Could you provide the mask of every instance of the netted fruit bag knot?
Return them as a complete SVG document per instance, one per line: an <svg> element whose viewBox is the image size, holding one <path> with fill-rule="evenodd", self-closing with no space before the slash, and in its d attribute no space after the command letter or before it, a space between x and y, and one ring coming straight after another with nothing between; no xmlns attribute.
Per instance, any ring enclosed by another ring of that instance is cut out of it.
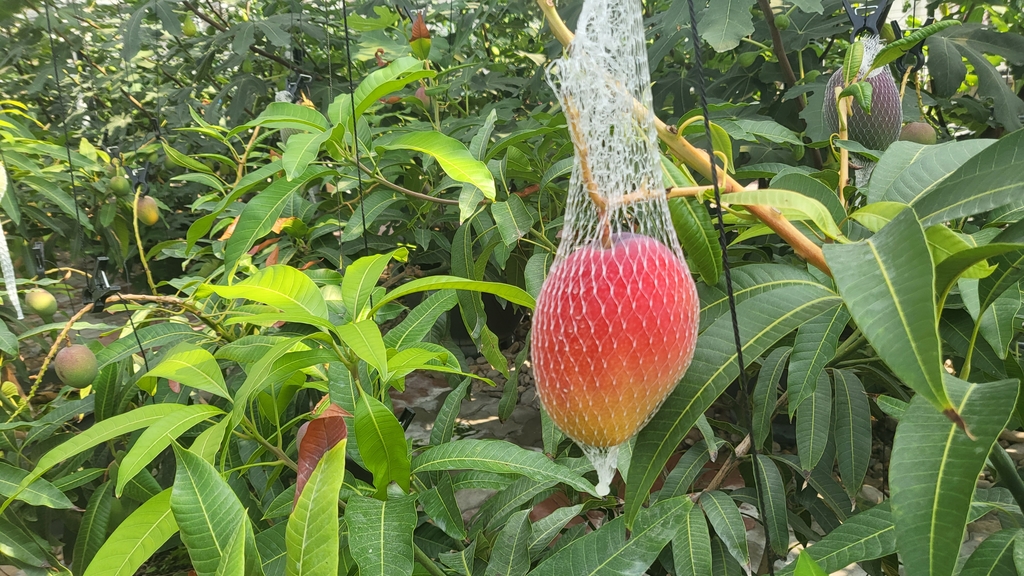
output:
<svg viewBox="0 0 1024 576"><path fill-rule="evenodd" d="M534 316L532 347L537 389L544 408L555 424L582 447L599 473L598 495L607 495L614 474L619 447L639 431L673 390L692 360L697 334L699 311L696 289L670 221L660 166L639 0L584 0L576 35L565 56L548 67L548 78L564 110L575 150L561 241L552 268L540 291Z"/></svg>

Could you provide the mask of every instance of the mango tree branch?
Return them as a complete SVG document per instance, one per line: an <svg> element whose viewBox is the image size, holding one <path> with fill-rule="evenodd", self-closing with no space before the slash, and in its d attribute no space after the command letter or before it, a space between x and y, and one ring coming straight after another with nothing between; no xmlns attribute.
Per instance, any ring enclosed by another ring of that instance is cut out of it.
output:
<svg viewBox="0 0 1024 576"><path fill-rule="evenodd" d="M827 274L831 275L820 247L816 245L787 220L772 206L750 205L745 207L748 211L759 219L781 238L791 246L798 255ZM668 147L674 156L709 179L711 178L711 162L707 152L696 148L678 134L674 132L662 121L654 115L655 126L659 137ZM536 0L546 18L550 29L563 46L567 46L575 36L568 29L554 7L553 0ZM737 192L744 190L743 186L725 173L723 193ZM635 102L637 110L646 113L641 103ZM724 173L722 169L718 167L718 173Z"/></svg>

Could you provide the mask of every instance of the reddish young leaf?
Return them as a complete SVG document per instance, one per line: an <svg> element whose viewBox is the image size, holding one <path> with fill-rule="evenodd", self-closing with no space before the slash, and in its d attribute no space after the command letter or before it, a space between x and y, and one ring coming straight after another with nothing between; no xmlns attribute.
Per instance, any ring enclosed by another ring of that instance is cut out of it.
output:
<svg viewBox="0 0 1024 576"><path fill-rule="evenodd" d="M298 430L296 440L298 448L297 477L295 496L293 503L297 501L306 483L324 454L347 437L347 428L343 417L352 415L336 405L331 404L324 413L312 420L303 424Z"/></svg>
<svg viewBox="0 0 1024 576"><path fill-rule="evenodd" d="M412 26L411 41L415 41L421 39L430 39L430 33L425 23L423 12L418 12Z"/></svg>

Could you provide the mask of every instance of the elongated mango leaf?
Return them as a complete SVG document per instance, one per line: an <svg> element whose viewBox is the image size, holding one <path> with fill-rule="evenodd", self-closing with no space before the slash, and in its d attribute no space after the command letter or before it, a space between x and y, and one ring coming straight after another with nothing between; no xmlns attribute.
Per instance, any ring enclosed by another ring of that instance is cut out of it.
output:
<svg viewBox="0 0 1024 576"><path fill-rule="evenodd" d="M75 543L73 554L73 573L82 574L93 559L105 541L108 530L114 500L112 492L113 486L108 482L104 482L93 493L86 507Z"/></svg>
<svg viewBox="0 0 1024 576"><path fill-rule="evenodd" d="M281 177L249 200L239 216L232 235L227 240L224 247L224 262L226 270L233 271L238 261L252 246L255 241L269 233L291 196L313 180L336 173L333 170L317 166L307 167L302 174L290 180Z"/></svg>
<svg viewBox="0 0 1024 576"><path fill-rule="evenodd" d="M530 568L530 559L529 548L532 532L529 520L530 510L522 510L513 514L508 520L505 526L499 534L490 556L485 576L525 576Z"/></svg>
<svg viewBox="0 0 1024 576"><path fill-rule="evenodd" d="M390 409L378 400L365 393L361 393L355 408L354 428L360 454L365 464L373 474L377 498L383 498L390 483L395 482L407 493L410 487L410 458L404 430Z"/></svg>
<svg viewBox="0 0 1024 576"><path fill-rule="evenodd" d="M1017 130L1000 139L968 160L933 189L913 204L924 226L961 218L998 208L1018 198L1024 187L1024 182L1014 178L1007 178L1007 174L1020 172L1024 167L1024 130Z"/></svg>
<svg viewBox="0 0 1024 576"><path fill-rule="evenodd" d="M344 417L351 416L335 404L331 404L322 414L301 426L296 435L296 441L298 453L297 464L297 477L293 500L297 501L306 483L326 453L343 440L347 439L348 432Z"/></svg>
<svg viewBox="0 0 1024 576"><path fill-rule="evenodd" d="M456 498L450 474L441 473L434 486L431 490L419 493L419 501L428 517L448 535L457 540L465 540L467 536L464 520Z"/></svg>
<svg viewBox="0 0 1024 576"><path fill-rule="evenodd" d="M679 240L687 255L687 263L699 273L705 284L714 285L718 283L722 270L721 244L708 210L704 204L692 198L673 198L668 201L671 218Z"/></svg>
<svg viewBox="0 0 1024 576"><path fill-rule="evenodd" d="M200 341L207 338L200 332L196 332L189 324L174 321L144 326L131 333L124 333L122 337L110 344L97 354L98 367L101 371L107 366L130 357L134 354L140 353L140 349L147 350L159 346L166 346L178 343L182 341Z"/></svg>
<svg viewBox="0 0 1024 576"><path fill-rule="evenodd" d="M373 320L368 319L357 322L353 322L337 327L337 332L344 342L359 358L378 371L383 382L389 380L387 351L378 326Z"/></svg>
<svg viewBox="0 0 1024 576"><path fill-rule="evenodd" d="M244 125L245 129L258 126L266 128L286 128L316 132L322 132L330 129L330 124L320 112L302 105L288 102L271 102L255 120ZM232 131L240 132L242 127Z"/></svg>
<svg viewBox="0 0 1024 576"><path fill-rule="evenodd" d="M827 574L816 561L811 558L810 555L802 551L795 562L795 576L828 576Z"/></svg>
<svg viewBox="0 0 1024 576"><path fill-rule="evenodd" d="M206 350L190 343L184 342L176 346L162 356L162 360L146 374L146 376L167 378L196 389L208 392L227 399L231 399L220 368L212 354Z"/></svg>
<svg viewBox="0 0 1024 576"><path fill-rule="evenodd" d="M177 461L177 467L174 484L170 499L170 506L181 532L181 538L189 554L193 567L199 576L215 576L231 546L231 542L236 536L239 525L249 521L238 497L216 469L198 455L183 449L175 443L174 450Z"/></svg>
<svg viewBox="0 0 1024 576"><path fill-rule="evenodd" d="M392 259L403 261L407 258L408 249L401 248L392 252L360 258L347 267L342 282L342 299L351 320L358 321L367 318L362 313L364 308L370 299L370 295L378 281Z"/></svg>
<svg viewBox="0 0 1024 576"><path fill-rule="evenodd" d="M634 447L626 494L625 515L628 525L632 523L672 454L696 421L738 375L739 369L730 317L721 317L699 337L694 357L683 379L650 422L639 434ZM749 298L737 305L744 358L748 364L783 337L808 320L837 305L840 299L838 295L819 284L788 286Z"/></svg>
<svg viewBox="0 0 1024 576"><path fill-rule="evenodd" d="M84 576L133 576L144 563L179 530L170 506L172 489L167 489L145 502L122 522L107 539L85 571Z"/></svg>
<svg viewBox="0 0 1024 576"><path fill-rule="evenodd" d="M331 136L331 132L326 131L315 133L300 133L289 135L281 160L288 181L292 181L306 170L311 162L316 159L322 145Z"/></svg>
<svg viewBox="0 0 1024 576"><path fill-rule="evenodd" d="M398 134L393 137L384 137L374 142L374 146L386 150L395 150L399 149L412 150L428 154L434 158L449 177L458 182L470 184L479 188L487 199L494 200L496 195L494 180L486 164L475 158L462 142L438 132L422 131Z"/></svg>
<svg viewBox="0 0 1024 576"><path fill-rule="evenodd" d="M1014 561L1015 547L1019 548L1020 544L1016 544L1018 536L1022 531L1018 528L1008 528L990 535L980 544L970 556L960 572L960 576L1018 576Z"/></svg>
<svg viewBox="0 0 1024 576"><path fill-rule="evenodd" d="M839 290L855 322L879 356L900 379L939 409L945 411L952 408L943 384L943 374L934 289L934 270L924 231L912 210L904 210L888 225L868 240L849 245L826 245L823 249Z"/></svg>
<svg viewBox="0 0 1024 576"><path fill-rule="evenodd" d="M201 422L223 413L222 409L209 405L190 405L167 416L154 423L143 432L121 462L116 483L115 495L120 498L126 484L145 468L179 436Z"/></svg>
<svg viewBox="0 0 1024 576"><path fill-rule="evenodd" d="M294 510L289 518L286 539L287 558L286 563L286 575L291 576L334 576L338 575L339 549L338 497L345 475L345 452L348 439L342 439L322 455L297 498ZM340 416L328 418L332 420L341 420ZM364 529L360 525L357 530Z"/></svg>
<svg viewBox="0 0 1024 576"><path fill-rule="evenodd" d="M0 516L0 555L22 562L30 566L41 568L48 567L50 563L46 552L34 538L24 529L19 524Z"/></svg>
<svg viewBox="0 0 1024 576"><path fill-rule="evenodd" d="M402 350L407 344L421 341L428 333L440 316L456 305L458 301L455 292L451 290L440 290L428 297L418 305L396 326L387 331L384 335L384 342L387 347Z"/></svg>
<svg viewBox="0 0 1024 576"><path fill-rule="evenodd" d="M274 363L287 353L304 338L302 335L282 341L272 348L259 360L249 367L245 380L235 393L235 403L230 414L231 428L235 427L241 420L250 402L257 392L267 381L268 374Z"/></svg>
<svg viewBox="0 0 1024 576"><path fill-rule="evenodd" d="M938 302L944 303L946 297L959 278L966 272L987 259L1002 256L1007 258L1012 262L1024 254L1024 245L1008 243L997 242L966 249L951 255L936 265L936 279L935 284L938 295ZM1009 265L1006 270L1013 269Z"/></svg>
<svg viewBox="0 0 1024 576"><path fill-rule="evenodd" d="M310 278L295 268L283 265L277 265L266 268L238 283L228 286L205 284L198 291L198 296L202 297L214 293L224 298L250 300L278 308L286 313L297 313L326 318L327 314L327 305L320 291Z"/></svg>
<svg viewBox="0 0 1024 576"><path fill-rule="evenodd" d="M804 552L822 567L829 575L853 563L879 558L894 553L896 549L896 533L887 501L871 509L852 516L822 539L808 547ZM794 563L775 573L781 576L793 575L795 567Z"/></svg>
<svg viewBox="0 0 1024 576"><path fill-rule="evenodd" d="M575 576L591 576L601 574L614 574L624 576L639 576L645 573L667 543L675 537L680 528L685 523L693 504L687 495L661 501L649 508L644 509L636 518L635 527L627 540L625 519L620 517L606 524L600 529L575 540L542 562L530 574L534 576L561 576L571 574Z"/></svg>
<svg viewBox="0 0 1024 576"><path fill-rule="evenodd" d="M872 173L867 194L869 205L884 201L912 204L929 193L940 183L970 158L994 143L993 139L974 139L962 141L955 141L932 145L924 145L906 141L895 141L886 151L875 167Z"/></svg>
<svg viewBox="0 0 1024 576"><path fill-rule="evenodd" d="M19 491L19 487L24 479L29 475L28 471L11 465L4 461L0 461L0 495L7 497L17 495L17 499L33 506L44 506L55 509L66 509L74 507L71 501L56 487L48 481L42 478L38 478L23 490Z"/></svg>
<svg viewBox="0 0 1024 576"><path fill-rule="evenodd" d="M359 574L369 576L403 576L412 574L414 566L413 532L416 527L417 516L414 496L390 499L385 502L361 496L353 496L349 501L345 516L349 531L349 541L351 553L359 568Z"/></svg>
<svg viewBox="0 0 1024 576"><path fill-rule="evenodd" d="M897 542L907 575L946 576L953 573L965 529L975 485L993 443L1008 421L1017 397L1018 383L1015 379L985 384L972 384L947 375L947 387L956 408L974 439L929 406L923 396L915 397L901 419L894 440L890 472L892 514L896 529Z"/></svg>
<svg viewBox="0 0 1024 576"><path fill-rule="evenodd" d="M506 442L487 440L466 439L449 442L429 448L415 457L412 463L412 474L438 470L473 470L524 475L538 482L554 481L564 483L579 491L593 494L595 489L586 479L566 467L552 461L540 453L524 449Z"/></svg>
<svg viewBox="0 0 1024 576"><path fill-rule="evenodd" d="M518 195L510 194L507 201L492 204L491 211L500 235L506 246L511 246L517 243L519 239L528 234L536 219L534 212L529 209Z"/></svg>
<svg viewBox="0 0 1024 576"><path fill-rule="evenodd" d="M787 386L789 394L789 413L792 418L798 407L813 394L825 365L834 358L839 338L850 319L850 315L844 306L839 306L835 309L827 311L818 317L807 322L798 329L790 358Z"/></svg>
<svg viewBox="0 0 1024 576"><path fill-rule="evenodd" d="M785 483L781 474L774 461L770 457L763 455L757 455L758 488L761 492L765 505L763 523L771 539L772 548L779 556L785 556L789 548L789 530L787 514Z"/></svg>
<svg viewBox="0 0 1024 576"><path fill-rule="evenodd" d="M788 265L772 264L752 264L738 267L732 271L735 301L737 305L748 299L765 292L796 285L815 287L822 285L805 270ZM724 281L713 287L698 286L701 302L701 332L705 330L730 310Z"/></svg>
<svg viewBox="0 0 1024 576"><path fill-rule="evenodd" d="M814 470L825 451L832 428L831 422L832 410L832 390L828 372L822 371L819 375L814 391L800 406L796 412L798 454L800 459L801 465L806 475Z"/></svg>
<svg viewBox="0 0 1024 576"><path fill-rule="evenodd" d="M778 385L792 350L788 345L773 350L764 361L758 374L753 397L753 426L752 435L756 446L763 446L771 427L771 421L778 398Z"/></svg>
<svg viewBox="0 0 1024 576"><path fill-rule="evenodd" d="M829 238L836 239L844 237L828 208L818 200L794 191L773 189L760 189L733 193L723 200L736 205L762 205L771 206L778 209L790 220L801 221L811 221Z"/></svg>
<svg viewBox="0 0 1024 576"><path fill-rule="evenodd" d="M0 509L1 514L18 495L54 466L67 459L107 441L151 425L168 415L183 410L184 406L176 404L159 404L143 406L95 424L86 430L75 435L67 441L49 451L38 460L35 468L21 481L14 494L8 498Z"/></svg>
<svg viewBox="0 0 1024 576"><path fill-rule="evenodd" d="M867 470L870 458L872 435L869 403L862 384L853 372L839 369L833 371L835 389L834 406L835 413L834 424L834 434L839 471L848 495L853 498L860 489Z"/></svg>
<svg viewBox="0 0 1024 576"><path fill-rule="evenodd" d="M377 312L385 304L413 293L445 289L467 290L493 294L511 302L531 309L535 307L535 299L527 292L515 286L498 282L475 281L453 276L434 276L414 280L390 291L380 302L376 302L370 311L371 316Z"/></svg>
<svg viewBox="0 0 1024 576"><path fill-rule="evenodd" d="M360 83L355 92L355 114L357 118L384 96L400 90L405 86L414 81L435 76L436 72L425 67L423 61L413 57L405 56L392 61L386 67L377 69L371 73ZM328 114L332 122L350 127L352 120L351 111L352 102L348 93L344 93L335 99L329 107Z"/></svg>
<svg viewBox="0 0 1024 576"><path fill-rule="evenodd" d="M691 574L695 575L712 573L711 541L707 523L703 512L700 507L693 506L686 513L685 519L679 531L672 541L673 560L677 574Z"/></svg>
<svg viewBox="0 0 1024 576"><path fill-rule="evenodd" d="M698 502L718 536L722 540L730 554L741 566L749 566L750 558L746 538L746 529L742 517L736 504L728 494L720 491L702 492Z"/></svg>
<svg viewBox="0 0 1024 576"><path fill-rule="evenodd" d="M559 508L547 516L533 523L531 529L531 542L529 548L530 555L535 557L548 547L557 534L561 532L565 525L582 511L582 504L569 507Z"/></svg>

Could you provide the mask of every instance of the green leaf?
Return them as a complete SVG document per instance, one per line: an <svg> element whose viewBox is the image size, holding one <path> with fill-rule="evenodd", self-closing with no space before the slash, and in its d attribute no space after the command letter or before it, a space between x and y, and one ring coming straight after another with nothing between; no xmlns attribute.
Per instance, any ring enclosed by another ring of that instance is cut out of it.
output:
<svg viewBox="0 0 1024 576"><path fill-rule="evenodd" d="M962 541L975 484L991 447L1008 421L1016 400L1019 385L1015 379L985 384L972 384L947 375L947 388L956 408L974 439L932 408L923 396L916 396L901 419L894 440L890 469L891 500L899 550L908 576L924 575L939 576L952 574Z"/></svg>
<svg viewBox="0 0 1024 576"><path fill-rule="evenodd" d="M342 282L342 299L351 320L362 320L367 317L362 313L363 309L370 300L371 294L380 278L392 259L403 261L407 258L408 250L403 248L391 252L360 258L346 268Z"/></svg>
<svg viewBox="0 0 1024 576"><path fill-rule="evenodd" d="M94 558L106 539L114 500L110 482L104 482L94 491L89 500L81 522L73 551L73 573L82 575Z"/></svg>
<svg viewBox="0 0 1024 576"><path fill-rule="evenodd" d="M215 462L216 455L219 451L222 444L229 420L224 419L202 432L193 442L189 448L190 451L198 455L211 464Z"/></svg>
<svg viewBox="0 0 1024 576"><path fill-rule="evenodd" d="M491 553L484 576L525 576L530 568L530 560L529 547L531 540L531 525L529 521L530 510L522 510L513 514L508 520L504 528L499 534Z"/></svg>
<svg viewBox="0 0 1024 576"><path fill-rule="evenodd" d="M213 417L225 413L219 408L208 405L189 405L169 415L154 423L145 430L121 461L114 495L120 498L126 484L145 468L179 436L196 425Z"/></svg>
<svg viewBox="0 0 1024 576"><path fill-rule="evenodd" d="M838 369L833 371L835 390L835 404L834 433L839 471L848 495L852 498L859 492L868 467L871 451L872 437L870 407L862 384L852 371Z"/></svg>
<svg viewBox="0 0 1024 576"><path fill-rule="evenodd" d="M813 394L816 386L827 363L831 362L835 355L840 335L846 327L850 319L850 314L844 306L839 306L807 322L799 328L794 342L790 359L787 383L789 395L789 413L792 418L798 407Z"/></svg>
<svg viewBox="0 0 1024 576"><path fill-rule="evenodd" d="M424 63L417 58L409 57L401 57L389 63L386 67L373 71L360 83L355 92L355 113L356 119L381 98L389 94L400 90L409 83L422 79L435 77L436 72L425 69ZM329 115L334 124L340 124L350 127L352 122L351 111L352 103L348 94L342 94L336 98L329 108Z"/></svg>
<svg viewBox="0 0 1024 576"><path fill-rule="evenodd" d="M457 552L442 552L438 554L439 558L443 564L454 571L461 576L473 576L474 569L477 540L474 540L465 548Z"/></svg>
<svg viewBox="0 0 1024 576"><path fill-rule="evenodd" d="M533 523L531 529L531 539L529 551L531 557L536 557L548 548L554 538L559 534L566 524L581 513L583 505L577 505L557 509L547 516Z"/></svg>
<svg viewBox="0 0 1024 576"><path fill-rule="evenodd" d="M550 460L540 453L524 449L507 442L491 440L464 439L453 441L426 449L414 458L412 464L412 472L416 474L427 471L444 470L473 470L524 475L538 482L558 482L567 484L578 491L593 494L595 489L589 482L569 469Z"/></svg>
<svg viewBox="0 0 1024 576"><path fill-rule="evenodd" d="M456 423L460 412L461 404L469 389L471 379L465 377L460 384L447 395L439 411L431 430L430 439L430 445L439 445L444 444L452 440Z"/></svg>
<svg viewBox="0 0 1024 576"><path fill-rule="evenodd" d="M238 261L253 245L255 241L269 233L292 195L303 188L311 181L335 173L333 170L317 166L310 166L300 175L292 179L279 178L247 202L239 217L231 236L224 245L224 261L226 270L233 271Z"/></svg>
<svg viewBox="0 0 1024 576"><path fill-rule="evenodd" d="M673 561L677 574L695 575L712 574L711 541L706 519L700 507L692 506L686 513L683 524L672 541Z"/></svg>
<svg viewBox="0 0 1024 576"><path fill-rule="evenodd" d="M320 112L302 105L288 102L271 102L255 120L234 130L229 134L239 133L245 129L261 126L265 128L275 129L286 128L319 133L329 130L330 124Z"/></svg>
<svg viewBox="0 0 1024 576"><path fill-rule="evenodd" d="M704 466L710 460L710 453L705 440L700 440L687 449L666 478L661 490L652 497L653 501L689 494L691 485L703 471Z"/></svg>
<svg viewBox="0 0 1024 576"><path fill-rule="evenodd" d="M853 563L879 558L894 553L896 549L896 535L888 502L852 516L822 539L807 548L804 553L816 562L829 574L840 570ZM780 576L793 575L795 563L776 573Z"/></svg>
<svg viewBox="0 0 1024 576"><path fill-rule="evenodd" d="M360 396L355 408L354 431L360 454L365 464L373 475L376 488L376 497L383 498L390 483L395 482L407 493L410 488L410 458L404 430L392 412L383 403L364 392Z"/></svg>
<svg viewBox="0 0 1024 576"><path fill-rule="evenodd" d="M466 540L467 534L463 518L456 499L450 473L440 473L434 486L431 490L419 493L419 501L428 517L448 535L457 540Z"/></svg>
<svg viewBox="0 0 1024 576"><path fill-rule="evenodd" d="M601 528L573 541L542 562L531 572L531 576L591 576L599 574L613 574L621 576L641 576L654 563L662 549L677 533L686 520L693 505L688 496L682 496L661 501L649 508L643 509L636 519L635 528L627 540L625 519L620 517L605 524Z"/></svg>
<svg viewBox="0 0 1024 576"><path fill-rule="evenodd" d="M83 576L131 576L179 530L170 506L172 489L167 489L148 500L121 522L98 551Z"/></svg>
<svg viewBox="0 0 1024 576"><path fill-rule="evenodd" d="M729 553L743 566L749 566L750 560L746 538L746 529L741 515L737 506L730 496L723 492L717 491L704 492L700 495L699 503L719 538L724 542Z"/></svg>
<svg viewBox="0 0 1024 576"><path fill-rule="evenodd" d="M187 342L180 343L162 356L162 360L145 375L151 377L160 377L176 381L184 385L213 394L230 400L231 398L218 363L212 354L206 350Z"/></svg>
<svg viewBox="0 0 1024 576"><path fill-rule="evenodd" d="M461 142L438 132L424 131L398 134L393 137L386 137L374 142L375 148L387 150L412 150L427 154L435 158L447 175L455 181L471 184L481 190L486 198L493 201L496 195L494 180L486 164L475 158Z"/></svg>
<svg viewBox="0 0 1024 576"><path fill-rule="evenodd" d="M282 165L285 170L287 181L293 180L307 169L310 163L316 159L323 144L330 137L331 132L326 131L317 133L297 133L289 136L281 158Z"/></svg>
<svg viewBox="0 0 1024 576"><path fill-rule="evenodd" d="M375 303L370 312L371 316L377 312L381 307L390 302L416 292L430 291L444 289L452 289L474 291L493 294L511 302L531 309L535 307L536 301L530 294L515 286L499 282L490 282L469 280L452 276L433 276L419 279L408 282L399 287L392 290L379 302Z"/></svg>
<svg viewBox="0 0 1024 576"><path fill-rule="evenodd" d="M4 461L0 461L0 495L8 497L16 496L16 499L33 506L43 506L55 509L65 509L72 508L73 504L61 491L48 481L42 478L38 478L27 487L19 491L19 487L25 478L29 475L28 471L13 466Z"/></svg>
<svg viewBox="0 0 1024 576"><path fill-rule="evenodd" d="M855 322L879 356L901 380L942 411L952 407L943 385L943 374L934 289L934 270L924 231L912 210L904 210L888 225L868 240L848 245L825 245L824 253L840 292Z"/></svg>
<svg viewBox="0 0 1024 576"><path fill-rule="evenodd" d="M440 316L456 305L458 301L455 292L451 290L439 290L428 297L418 305L396 326L390 329L383 337L385 345L389 348L401 350L406 346L419 342L428 334Z"/></svg>
<svg viewBox="0 0 1024 576"><path fill-rule="evenodd" d="M1007 176L1024 170L1024 130L1019 130L1006 136L969 159L929 192L913 204L923 225L927 226L984 212L1005 205L1018 198L1024 187L1024 181Z"/></svg>
<svg viewBox="0 0 1024 576"><path fill-rule="evenodd" d="M948 27L962 24L959 20L952 19L936 22L915 31L908 35L894 41L890 43L877 54L872 62L871 69L877 69L887 65L897 60L916 45L922 42L930 36Z"/></svg>
<svg viewBox="0 0 1024 576"><path fill-rule="evenodd" d="M821 568L819 564L814 561L809 554L805 552L801 552L797 559L795 569L795 576L828 576L826 572Z"/></svg>
<svg viewBox="0 0 1024 576"><path fill-rule="evenodd" d="M770 457L763 455L757 455L757 464L758 481L757 488L761 493L765 504L764 515L764 524L771 538L773 550L780 556L784 556L788 553L789 545L789 530L787 516L786 493L784 480L775 463Z"/></svg>
<svg viewBox="0 0 1024 576"><path fill-rule="evenodd" d="M879 201L868 205L850 214L849 218L859 223L873 233L879 231L901 212L909 206L899 202Z"/></svg>
<svg viewBox="0 0 1024 576"><path fill-rule="evenodd" d="M792 286L808 286L814 289L821 287L821 283L812 277L806 270L787 265L773 264L751 264L738 267L732 271L735 301L737 306L745 300L765 292ZM715 288L698 285L701 302L701 333L717 320L729 312L729 303L724 283L720 282Z"/></svg>
<svg viewBox="0 0 1024 576"><path fill-rule="evenodd" d="M687 257L687 263L699 273L705 284L714 285L718 283L722 270L721 245L709 213L703 203L691 198L674 198L667 200L674 228Z"/></svg>
<svg viewBox="0 0 1024 576"><path fill-rule="evenodd" d="M174 450L178 465L170 498L170 506L181 533L181 538L189 554L193 567L199 576L215 575L229 549L231 542L236 536L239 525L248 520L241 503L231 488L214 467L199 456L181 448L175 443Z"/></svg>
<svg viewBox="0 0 1024 576"><path fill-rule="evenodd" d="M0 510L1 512L8 507L18 494L28 488L33 482L59 463L99 444L153 424L170 414L180 411L186 407L176 404L159 404L143 406L97 423L54 448L40 458L32 472L24 478L16 490L16 494L9 497Z"/></svg>
<svg viewBox="0 0 1024 576"><path fill-rule="evenodd" d="M717 53L726 52L738 46L741 38L755 32L750 11L750 2L743 0L722 0L711 3L701 18L698 27L701 32L701 38L710 44Z"/></svg>
<svg viewBox="0 0 1024 576"><path fill-rule="evenodd" d="M495 202L491 207L491 212L505 246L511 246L517 243L519 239L528 234L533 225L535 218L534 214L529 210L518 195L510 194L506 202Z"/></svg>
<svg viewBox="0 0 1024 576"><path fill-rule="evenodd" d="M860 73L864 55L864 46L862 42L856 41L849 46L845 55L842 68L843 72L843 85L847 86L851 85ZM826 95L827 98L832 95Z"/></svg>
<svg viewBox="0 0 1024 576"><path fill-rule="evenodd" d="M867 81L858 81L848 86L839 94L839 98L849 97L852 96L860 108L867 114L871 114L873 86Z"/></svg>
<svg viewBox="0 0 1024 576"><path fill-rule="evenodd" d="M960 572L960 576L1016 576L1018 573L1015 567L1014 560L1015 544L1018 534L1022 531L1018 528L1008 528L990 535L980 544L970 556Z"/></svg>
<svg viewBox="0 0 1024 576"><path fill-rule="evenodd" d="M353 496L349 501L345 516L349 531L350 550L359 568L359 574L365 576L400 576L412 574L414 566L413 532L416 527L417 516L414 496L392 499L385 502L361 496Z"/></svg>
<svg viewBox="0 0 1024 576"><path fill-rule="evenodd" d="M197 172L211 175L214 174L213 170L205 164L187 155L180 152L174 148L166 141L162 139L161 144L164 154L175 164L185 168L191 172Z"/></svg>
<svg viewBox="0 0 1024 576"><path fill-rule="evenodd" d="M867 193L868 201L872 204L881 201L889 201L910 204L927 195L946 178L969 159L994 143L992 139L973 139L962 141L954 141L932 145L923 145L905 141L898 141L891 144L873 170Z"/></svg>
<svg viewBox="0 0 1024 576"><path fill-rule="evenodd" d="M59 186L52 182L39 177L30 176L21 179L20 182L29 186L41 194L50 202L58 207L68 216L72 218L77 218L77 222L87 230L92 231L94 230L92 223L89 219L84 209L76 209L76 204L74 199L62 190Z"/></svg>
<svg viewBox="0 0 1024 576"><path fill-rule="evenodd" d="M267 377L273 364L280 359L305 337L298 336L278 343L247 370L246 378L235 394L235 402L230 415L230 428L234 429L242 419L245 411L258 390L262 389L264 385L268 384Z"/></svg>
<svg viewBox="0 0 1024 576"><path fill-rule="evenodd" d="M377 370L382 380L386 382L389 378L387 352L379 328L371 318L357 322L353 322L337 327L337 332L347 346L361 359Z"/></svg>
<svg viewBox="0 0 1024 576"><path fill-rule="evenodd" d="M204 284L198 291L197 296L202 297L214 292L223 298L234 299L245 299L269 305L279 309L288 314L303 314L323 318L327 318L327 305L320 291L310 278L295 268L283 265L275 265L264 269L236 284L228 286ZM281 320L288 320L287 315Z"/></svg>
<svg viewBox="0 0 1024 576"><path fill-rule="evenodd" d="M1024 255L1024 244L996 243L988 244L966 249L951 255L936 265L936 276L935 285L940 302L944 302L949 292L964 273L979 264L983 264L986 259L1007 255L1005 259L1000 259L1001 263L1013 262L1019 257ZM1012 264L1003 268L1004 271L1015 271ZM1004 279L1009 281L1013 277L1008 277Z"/></svg>
<svg viewBox="0 0 1024 576"><path fill-rule="evenodd" d="M795 191L772 189L762 189L738 192L729 194L727 202L734 205L757 205L770 206L780 210L786 218L796 221L812 221L828 238L837 239L844 237L827 207L817 200Z"/></svg>
<svg viewBox="0 0 1024 576"><path fill-rule="evenodd" d="M318 463L302 491L287 522L286 547L287 552L286 571L287 576L334 576L338 574L339 550L338 496L345 476L345 453L348 439L344 439L325 453Z"/></svg>
<svg viewBox="0 0 1024 576"><path fill-rule="evenodd" d="M130 333L122 332L122 337L110 344L96 355L99 369L103 370L106 366L120 361L140 352L140 348L146 350L159 346L165 346L177 343L184 340L191 341L197 341L207 339L205 335L196 331L189 325L182 322L172 321L142 327Z"/></svg>
<svg viewBox="0 0 1024 576"><path fill-rule="evenodd" d="M638 435L634 449L627 488L625 513L628 524L635 518L648 494L674 451L696 421L738 375L739 369L730 317L721 317L698 338L695 355L685 376L651 421ZM837 305L840 297L821 285L809 284L788 286L746 299L737 306L744 357L749 364L780 339L808 320Z"/></svg>
<svg viewBox="0 0 1024 576"><path fill-rule="evenodd" d="M763 446L771 427L771 421L778 398L778 385L792 351L791 347L785 346L774 349L764 361L758 374L753 396L752 434L755 444L759 447Z"/></svg>
<svg viewBox="0 0 1024 576"><path fill-rule="evenodd" d="M807 473L814 469L824 453L832 427L831 423L832 393L830 380L827 372L823 371L818 374L818 379L813 392L796 410L797 437L798 451L802 468Z"/></svg>

